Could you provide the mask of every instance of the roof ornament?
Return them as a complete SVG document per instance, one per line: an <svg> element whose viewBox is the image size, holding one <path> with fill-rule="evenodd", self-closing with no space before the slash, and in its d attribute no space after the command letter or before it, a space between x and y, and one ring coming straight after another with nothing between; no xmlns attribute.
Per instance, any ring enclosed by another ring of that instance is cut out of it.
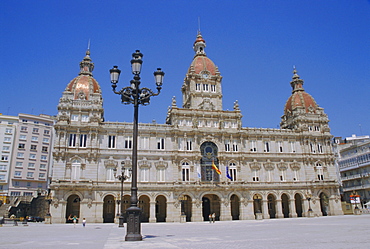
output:
<svg viewBox="0 0 370 249"><path fill-rule="evenodd" d="M202 36L200 30L198 30L198 32L196 40L194 43L193 48L196 54L195 53L195 57L198 56L203 55L201 56L206 56L206 54L204 50L206 46L205 41Z"/></svg>
<svg viewBox="0 0 370 249"><path fill-rule="evenodd" d="M290 83L293 89L292 92L299 91L304 91L303 86L304 81L301 78L300 80L300 76L297 73L296 67L294 65L293 67L293 74L292 81Z"/></svg>
<svg viewBox="0 0 370 249"><path fill-rule="evenodd" d="M90 56L90 38L88 42L88 47L84 58L83 59L80 63L80 75L83 74L87 75L91 75L92 77L92 72L94 68L94 64L91 59Z"/></svg>

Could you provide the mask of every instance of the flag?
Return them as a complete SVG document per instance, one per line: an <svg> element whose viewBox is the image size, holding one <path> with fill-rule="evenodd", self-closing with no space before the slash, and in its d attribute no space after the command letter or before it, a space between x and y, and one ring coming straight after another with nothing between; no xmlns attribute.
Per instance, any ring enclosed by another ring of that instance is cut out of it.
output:
<svg viewBox="0 0 370 249"><path fill-rule="evenodd" d="M232 179L232 178L229 173L229 168L230 167L226 166L226 177L230 179L231 181Z"/></svg>
<svg viewBox="0 0 370 249"><path fill-rule="evenodd" d="M198 178L201 178L201 173L200 166L198 166L197 169L197 174Z"/></svg>
<svg viewBox="0 0 370 249"><path fill-rule="evenodd" d="M212 167L216 172L216 173L220 175L221 173L221 172L214 163L214 161L212 161Z"/></svg>

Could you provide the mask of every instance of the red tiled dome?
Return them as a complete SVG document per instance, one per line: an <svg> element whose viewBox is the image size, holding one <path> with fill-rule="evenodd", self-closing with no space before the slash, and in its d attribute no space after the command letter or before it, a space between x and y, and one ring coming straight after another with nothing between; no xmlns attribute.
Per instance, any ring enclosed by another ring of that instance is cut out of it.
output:
<svg viewBox="0 0 370 249"><path fill-rule="evenodd" d="M74 93L74 99L79 99L79 95L82 91L85 95L85 99L88 100L89 98L89 94L92 93L100 93L100 87L98 83L92 76L88 75L79 75L71 81L70 82L67 86L66 91L69 91Z"/></svg>
<svg viewBox="0 0 370 249"><path fill-rule="evenodd" d="M309 113L316 112L318 106L317 105L315 101L311 95L303 91L296 91L289 97L285 105L284 112L284 113L291 112L297 108L304 108L306 113Z"/></svg>
<svg viewBox="0 0 370 249"><path fill-rule="evenodd" d="M214 63L208 57L204 56L196 56L191 64L191 69L192 67L197 75L203 71L207 71L210 72L211 75L215 75L216 73L216 67Z"/></svg>

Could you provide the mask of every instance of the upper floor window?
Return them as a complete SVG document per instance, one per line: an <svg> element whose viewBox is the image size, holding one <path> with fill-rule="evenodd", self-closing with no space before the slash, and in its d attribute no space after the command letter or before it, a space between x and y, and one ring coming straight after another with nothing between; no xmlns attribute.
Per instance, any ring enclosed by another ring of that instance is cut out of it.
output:
<svg viewBox="0 0 370 249"><path fill-rule="evenodd" d="M140 149L149 149L149 137L140 137Z"/></svg>
<svg viewBox="0 0 370 249"><path fill-rule="evenodd" d="M81 121L84 122L88 122L89 120L89 116L87 115L82 115L81 117Z"/></svg>
<svg viewBox="0 0 370 249"><path fill-rule="evenodd" d="M295 153L296 152L295 143L294 141L290 141L289 144L290 142L290 149L291 151L289 152Z"/></svg>
<svg viewBox="0 0 370 249"><path fill-rule="evenodd" d="M255 140L251 140L250 143L250 151L255 152L257 151L257 144Z"/></svg>
<svg viewBox="0 0 370 249"><path fill-rule="evenodd" d="M181 171L182 177L182 181L189 181L190 179L190 170L189 163L185 162L183 164L182 162L182 167Z"/></svg>
<svg viewBox="0 0 370 249"><path fill-rule="evenodd" d="M238 150L238 145L236 140L234 140L232 144L232 150L233 152L237 152Z"/></svg>
<svg viewBox="0 0 370 249"><path fill-rule="evenodd" d="M33 128L33 132L32 130L33 133L38 133L39 132L39 128Z"/></svg>
<svg viewBox="0 0 370 249"><path fill-rule="evenodd" d="M318 153L323 153L323 148L321 144L322 143L318 143L317 145L317 149Z"/></svg>
<svg viewBox="0 0 370 249"><path fill-rule="evenodd" d="M211 83L211 92L216 92L216 85L212 85Z"/></svg>
<svg viewBox="0 0 370 249"><path fill-rule="evenodd" d="M317 163L316 166L316 171L318 179L319 180L324 180L323 168L321 164L322 163Z"/></svg>
<svg viewBox="0 0 370 249"><path fill-rule="evenodd" d="M87 142L87 134L80 134L80 139L79 143L80 141L79 146L81 147L86 148Z"/></svg>
<svg viewBox="0 0 370 249"><path fill-rule="evenodd" d="M165 139L163 138L157 138L157 149L163 150L165 147Z"/></svg>
<svg viewBox="0 0 370 249"><path fill-rule="evenodd" d="M193 150L193 143L192 139L188 138L186 141L186 150L191 151Z"/></svg>
<svg viewBox="0 0 370 249"><path fill-rule="evenodd" d="M264 144L265 148L264 147L264 152L270 152L270 146L269 142L265 142Z"/></svg>
<svg viewBox="0 0 370 249"><path fill-rule="evenodd" d="M43 138L43 143L49 143L49 138Z"/></svg>
<svg viewBox="0 0 370 249"><path fill-rule="evenodd" d="M208 92L209 90L209 85L207 84L203 84L203 91Z"/></svg>
<svg viewBox="0 0 370 249"><path fill-rule="evenodd" d="M195 89L196 91L200 91L201 89L201 84L197 83L195 85Z"/></svg>
<svg viewBox="0 0 370 249"><path fill-rule="evenodd" d="M235 163L230 163L229 166L228 170L227 174L228 173L227 177L232 181L236 181L237 179L237 169Z"/></svg>
<svg viewBox="0 0 370 249"><path fill-rule="evenodd" d="M75 147L76 145L76 136L78 135L74 134L70 134L69 137L69 147Z"/></svg>
<svg viewBox="0 0 370 249"><path fill-rule="evenodd" d="M38 141L38 137L36 136L32 136L31 141L37 142Z"/></svg>
<svg viewBox="0 0 370 249"><path fill-rule="evenodd" d="M228 151L226 152L230 151L230 141L229 140L225 140L225 151Z"/></svg>
<svg viewBox="0 0 370 249"><path fill-rule="evenodd" d="M10 128L6 128L5 133L10 134L12 134L12 129Z"/></svg>
<svg viewBox="0 0 370 249"><path fill-rule="evenodd" d="M2 155L1 158L2 161L8 161L8 156L6 155Z"/></svg>
<svg viewBox="0 0 370 249"><path fill-rule="evenodd" d="M31 145L30 149L32 150L36 150L37 149L37 145Z"/></svg>
<svg viewBox="0 0 370 249"><path fill-rule="evenodd" d="M259 180L259 171L257 170L253 170L252 173L253 174L252 179L254 182L258 182Z"/></svg>
<svg viewBox="0 0 370 249"><path fill-rule="evenodd" d="M26 140L26 135L20 135L19 139L22 140Z"/></svg>
<svg viewBox="0 0 370 249"><path fill-rule="evenodd" d="M19 149L25 149L25 144L23 143L19 143L18 148Z"/></svg>
<svg viewBox="0 0 370 249"><path fill-rule="evenodd" d="M49 135L50 133L50 131L48 130L44 130L44 135Z"/></svg>
<svg viewBox="0 0 370 249"><path fill-rule="evenodd" d="M125 137L124 148L129 149L133 148L132 147L132 137Z"/></svg>
<svg viewBox="0 0 370 249"><path fill-rule="evenodd" d="M116 148L116 136L112 135L109 135L108 138L108 148Z"/></svg>
<svg viewBox="0 0 370 249"><path fill-rule="evenodd" d="M71 121L78 121L79 116L75 114L72 114L71 117Z"/></svg>
<svg viewBox="0 0 370 249"><path fill-rule="evenodd" d="M140 178L142 182L148 182L149 178L149 168L144 167L140 169L141 175L140 173Z"/></svg>
<svg viewBox="0 0 370 249"><path fill-rule="evenodd" d="M278 146L278 152L283 152L283 142L281 141L279 141L277 142Z"/></svg>
<svg viewBox="0 0 370 249"><path fill-rule="evenodd" d="M27 127L25 126L21 126L21 131L27 131Z"/></svg>

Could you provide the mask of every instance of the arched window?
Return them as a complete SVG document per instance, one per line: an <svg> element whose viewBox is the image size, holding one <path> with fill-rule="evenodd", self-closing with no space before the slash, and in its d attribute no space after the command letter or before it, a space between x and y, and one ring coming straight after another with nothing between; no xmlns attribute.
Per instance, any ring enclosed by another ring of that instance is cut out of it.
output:
<svg viewBox="0 0 370 249"><path fill-rule="evenodd" d="M213 163L219 170L219 164L217 156L218 154L218 148L214 143L210 142L205 142L201 145L200 149L202 158L200 162L201 170L201 181L215 182L219 182L220 178L219 175L216 171L212 166Z"/></svg>
<svg viewBox="0 0 370 249"><path fill-rule="evenodd" d="M237 181L237 171L236 164L234 163L230 163L229 166L228 170L228 174L227 177L232 181Z"/></svg>
<svg viewBox="0 0 370 249"><path fill-rule="evenodd" d="M81 171L81 164L80 160L76 159L72 161L71 170L72 168L71 176L71 180L78 180L80 179Z"/></svg>
<svg viewBox="0 0 370 249"><path fill-rule="evenodd" d="M183 162L182 165L181 171L182 177L182 181L188 182L189 180L190 182L190 167L188 162Z"/></svg>
<svg viewBox="0 0 370 249"><path fill-rule="evenodd" d="M316 169L318 180L324 180L323 168L321 164L322 163L317 163L316 165Z"/></svg>

